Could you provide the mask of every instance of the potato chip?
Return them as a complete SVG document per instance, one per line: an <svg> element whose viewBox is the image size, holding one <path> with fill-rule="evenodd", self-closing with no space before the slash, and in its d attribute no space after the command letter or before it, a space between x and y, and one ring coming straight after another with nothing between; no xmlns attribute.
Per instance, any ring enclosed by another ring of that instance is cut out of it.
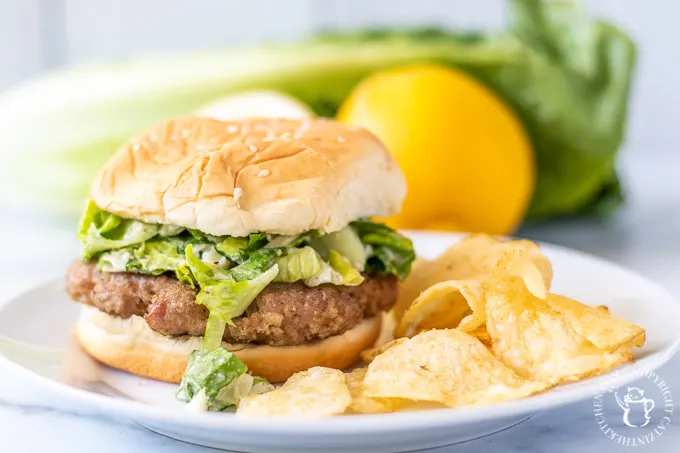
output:
<svg viewBox="0 0 680 453"><path fill-rule="evenodd" d="M577 311L573 305L551 295L545 300L538 298L528 290L523 280L515 276L506 276L488 289L486 301L486 327L490 335L493 353L519 375L527 379L545 382L551 385L601 373L621 363L632 360L633 356L626 348L615 348L632 339L627 329L618 342L610 336L598 334L591 329L597 329L596 315L605 316L599 309ZM611 347L604 350L588 340L587 336ZM575 321L571 318L584 312L588 314L584 321ZM553 308L553 304L560 307L561 312Z"/></svg>
<svg viewBox="0 0 680 453"><path fill-rule="evenodd" d="M605 305L598 305L593 307L594 308L604 313L609 314L610 312L609 308Z"/></svg>
<svg viewBox="0 0 680 453"><path fill-rule="evenodd" d="M513 372L500 361L477 339L456 329L426 331L396 345L377 356L369 366L363 381L363 395L373 398L396 398L417 401L431 401L441 403L451 407L491 403L524 397L543 390L547 385L541 383L526 381Z"/></svg>
<svg viewBox="0 0 680 453"><path fill-rule="evenodd" d="M362 351L360 355L364 362L369 363L378 355L382 353L388 349L401 343L407 340L405 338L398 338L391 341L381 345Z"/></svg>
<svg viewBox="0 0 680 453"><path fill-rule="evenodd" d="M372 398L368 397L363 394L363 380L368 368L358 368L345 375L348 388L352 397L352 402L349 409L353 412L362 413L373 413L392 412L398 409L409 401L402 399Z"/></svg>
<svg viewBox="0 0 680 453"><path fill-rule="evenodd" d="M476 338L482 342L487 347L491 345L491 339L490 335L487 330L485 324L473 330L466 333Z"/></svg>
<svg viewBox="0 0 680 453"><path fill-rule="evenodd" d="M473 280L465 281L448 281L435 284L423 292L406 311L395 329L395 337L412 336L424 330L447 328L457 328L464 331L470 331L484 325L484 291L481 283Z"/></svg>
<svg viewBox="0 0 680 453"><path fill-rule="evenodd" d="M604 313L601 308L588 306L577 301L563 296L551 294L547 301L551 308L560 313L567 319L576 333L591 342L597 347L608 351L612 351L625 346L632 346L639 347L643 345L645 340L645 332L642 328L622 319L613 316L608 313Z"/></svg>
<svg viewBox="0 0 680 453"><path fill-rule="evenodd" d="M251 395L241 400L236 415L244 417L285 417L305 419L319 418L344 413L351 403L352 399L342 371L323 367L314 367L305 371L294 374L280 387L270 392L258 395Z"/></svg>
<svg viewBox="0 0 680 453"><path fill-rule="evenodd" d="M509 249L518 249L524 251L541 275L545 287L549 289L552 278L552 266L537 244L526 240L501 241L488 235L479 234L468 236L444 251L441 256L434 260L417 260L413 265L410 275L400 287L400 293L398 301L394 308L396 319L400 320L408 308L421 292L438 283L451 280L482 280L491 274L501 256Z"/></svg>
<svg viewBox="0 0 680 453"><path fill-rule="evenodd" d="M548 287L541 272L532 258L528 250L520 247L513 247L505 250L498 260L492 274L492 278L485 280L502 279L511 275L517 276L522 278L528 290L535 296L541 299L546 299L548 294Z"/></svg>

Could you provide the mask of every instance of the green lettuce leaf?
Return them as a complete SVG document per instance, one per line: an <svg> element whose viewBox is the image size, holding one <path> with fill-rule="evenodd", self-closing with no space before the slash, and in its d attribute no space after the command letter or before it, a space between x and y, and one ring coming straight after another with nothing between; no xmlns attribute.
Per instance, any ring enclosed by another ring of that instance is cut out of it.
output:
<svg viewBox="0 0 680 453"><path fill-rule="evenodd" d="M219 252L234 263L241 264L248 260L251 255L259 250L267 244L267 236L263 233L253 233L246 237L228 237L220 238L215 247ZM260 256L255 259L261 259Z"/></svg>
<svg viewBox="0 0 680 453"><path fill-rule="evenodd" d="M142 243L158 234L160 226L123 218L99 209L93 201L89 201L85 212L80 222L77 236L83 245L82 256L85 261L89 260L97 254L103 251L122 248L132 245Z"/></svg>
<svg viewBox="0 0 680 453"><path fill-rule="evenodd" d="M233 325L232 318L240 316L261 291L275 278L278 272L278 267L275 263L268 270L249 280L241 281L236 281L230 270L226 270L200 260L193 253L193 244L185 249L186 260L193 276L201 287L196 299L196 303L206 306L210 313L204 335L204 343L203 348L209 350L220 346L226 324Z"/></svg>
<svg viewBox="0 0 680 453"><path fill-rule="evenodd" d="M183 227L165 224L160 226L158 235L165 237L169 237L176 236L182 233L186 229Z"/></svg>
<svg viewBox="0 0 680 453"><path fill-rule="evenodd" d="M221 389L215 398L209 410L220 410L233 406L238 406L241 399L249 395L266 393L273 390L275 387L264 378L244 373L237 377Z"/></svg>
<svg viewBox="0 0 680 453"><path fill-rule="evenodd" d="M275 259L282 253L278 249L263 248L249 254L249 258L244 262L238 266L231 269L230 272L233 277L236 281L240 281L251 280L257 277L267 270L273 263Z"/></svg>
<svg viewBox="0 0 680 453"><path fill-rule="evenodd" d="M215 245L217 251L233 262L241 262L245 260L247 256L247 248L249 241L247 237L227 237Z"/></svg>
<svg viewBox="0 0 680 453"><path fill-rule="evenodd" d="M271 239L267 245L267 247L273 248L290 247L298 247L306 243L310 243L314 239L320 236L319 231L315 230L311 230L304 233L297 235L289 235L291 236L283 235L277 236Z"/></svg>
<svg viewBox="0 0 680 453"><path fill-rule="evenodd" d="M411 266L416 257L411 240L399 234L395 231L382 223L365 220L351 222L350 226L357 232L363 243L371 247L365 270L370 273L375 272L386 274L393 274L398 276L402 281L406 278L410 272Z"/></svg>
<svg viewBox="0 0 680 453"><path fill-rule="evenodd" d="M238 405L241 399L248 395L264 393L275 389L266 379L248 374L246 365L232 353L222 348L209 351L201 350L192 351L188 358L188 364L176 395L177 399L181 401L191 403L196 411L222 411L230 407Z"/></svg>
<svg viewBox="0 0 680 453"><path fill-rule="evenodd" d="M162 240L151 240L143 243L133 251L133 259L129 261L126 270L145 274L158 275L170 271L174 272L178 269L183 267L186 263L184 254L179 252L177 243L172 241Z"/></svg>
<svg viewBox="0 0 680 453"><path fill-rule="evenodd" d="M186 262L175 270L175 274L178 280L183 283L190 285L192 287L196 286L197 282L192 273L190 268Z"/></svg>
<svg viewBox="0 0 680 453"><path fill-rule="evenodd" d="M311 244L320 254L324 259L328 259L330 250L334 249L341 255L348 260L354 268L360 271L364 270L367 258L366 248L361 239L353 229L348 226L338 231L323 235L312 241Z"/></svg>
<svg viewBox="0 0 680 453"><path fill-rule="evenodd" d="M277 259L276 263L280 271L274 281L290 283L302 280L308 280L319 275L325 264L322 259L312 247L306 246L302 248L289 248L285 249L285 255Z"/></svg>
<svg viewBox="0 0 680 453"><path fill-rule="evenodd" d="M222 410L222 404L218 404L219 408L212 405L221 390L247 371L247 366L232 353L222 348L217 348L212 350L194 350L189 354L187 367L176 395L177 400L189 402L202 391L205 398L206 410Z"/></svg>
<svg viewBox="0 0 680 453"><path fill-rule="evenodd" d="M342 285L349 286L355 286L361 284L364 279L359 271L353 267L349 260L333 249L329 253L329 264L335 272L336 271L341 277Z"/></svg>
<svg viewBox="0 0 680 453"><path fill-rule="evenodd" d="M193 250L194 244L190 244L184 251L187 264L194 278L201 287L214 285L220 282L233 282L234 279L229 271L227 270L201 260L194 254Z"/></svg>
<svg viewBox="0 0 680 453"><path fill-rule="evenodd" d="M134 248L130 247L104 252L99 255L97 259L97 270L101 272L123 272L127 271L128 264L134 259Z"/></svg>

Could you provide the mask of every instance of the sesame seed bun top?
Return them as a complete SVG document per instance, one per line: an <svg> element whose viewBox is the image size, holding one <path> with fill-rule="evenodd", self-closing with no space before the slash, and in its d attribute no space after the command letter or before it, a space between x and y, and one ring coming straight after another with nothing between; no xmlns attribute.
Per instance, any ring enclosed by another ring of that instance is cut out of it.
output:
<svg viewBox="0 0 680 453"><path fill-rule="evenodd" d="M126 218L193 228L214 235L244 236L256 232L292 235L313 229L329 232L340 229L355 219L373 216L388 216L398 212L406 191L404 176L393 158L376 137L366 130L346 126L336 121L323 119L305 120L259 119L227 122L201 117L187 117L165 122L130 140L113 155L98 174L92 186L91 197L100 208Z"/></svg>

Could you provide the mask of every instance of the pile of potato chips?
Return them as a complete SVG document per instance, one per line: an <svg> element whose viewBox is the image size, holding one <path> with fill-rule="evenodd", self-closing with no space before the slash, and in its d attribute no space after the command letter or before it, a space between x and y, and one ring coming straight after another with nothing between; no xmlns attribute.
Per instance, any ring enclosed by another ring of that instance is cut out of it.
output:
<svg viewBox="0 0 680 453"><path fill-rule="evenodd" d="M318 367L294 375L284 385L269 393L245 398L236 413L241 416L283 416L299 418L315 418L346 413L375 413L438 407L457 407L488 404L532 395L564 382L574 381L602 373L634 358L631 348L643 346L646 334L642 328L614 316L603 306L591 307L566 297L550 293L552 270L550 262L535 243L523 240L503 242L485 235L472 235L451 247L435 260L420 260L415 263L412 273L400 289L400 297L391 315L394 327L394 339L362 353L362 358L368 365L349 373Z"/></svg>

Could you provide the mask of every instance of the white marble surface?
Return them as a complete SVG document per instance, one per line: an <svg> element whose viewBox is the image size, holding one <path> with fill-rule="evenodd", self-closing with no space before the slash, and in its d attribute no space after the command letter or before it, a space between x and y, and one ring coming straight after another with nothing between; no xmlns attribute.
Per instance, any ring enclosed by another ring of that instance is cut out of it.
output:
<svg viewBox="0 0 680 453"><path fill-rule="evenodd" d="M644 274L667 287L676 297L680 299L680 236L680 158L666 157L647 160L639 153L624 160L624 176L629 186L629 202L627 208L613 219L603 223L592 221L571 221L553 225L524 229L523 235L584 250L626 265ZM96 451L100 453L119 452L201 452L207 449L174 441L150 432L131 421L95 411L20 380L10 372L3 370L0 374L0 452L63 452L76 453ZM522 424L498 434L460 445L433 450L444 452L553 452L612 453L631 450L635 447L623 447L606 438L599 430L592 413L593 401L584 401L573 405L538 414ZM4 297L17 293L39 281L62 274L66 265L77 253L77 245L73 235L73 226L66 224L45 224L42 220L11 212L0 223L0 235L4 238L3 251L5 258L0 268L0 282ZM680 415L663 435L650 446L636 447L638 451L675 452L680 444ZM680 357L676 357L658 372L680 396Z"/></svg>

